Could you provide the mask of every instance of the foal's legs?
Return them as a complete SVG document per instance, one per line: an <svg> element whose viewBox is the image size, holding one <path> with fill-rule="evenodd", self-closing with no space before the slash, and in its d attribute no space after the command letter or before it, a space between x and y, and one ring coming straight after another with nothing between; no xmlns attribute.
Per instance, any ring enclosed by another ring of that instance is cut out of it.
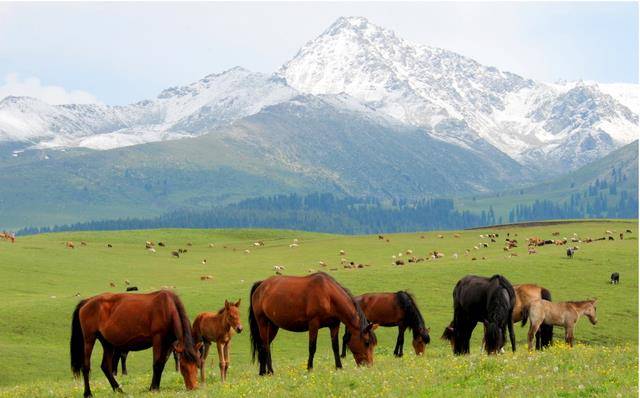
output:
<svg viewBox="0 0 640 398"><path fill-rule="evenodd" d="M224 344L223 349L223 353L225 362L224 371L224 376L223 381L227 379L226 378L230 362L229 353L230 341L228 341Z"/></svg>
<svg viewBox="0 0 640 398"><path fill-rule="evenodd" d="M219 365L221 380L223 383L225 380L225 363L224 350L223 343L220 342L216 342L219 360Z"/></svg>
<svg viewBox="0 0 640 398"><path fill-rule="evenodd" d="M307 368L309 371L313 369L313 361L316 350L317 338L319 327L318 322L312 321L309 325L309 352L308 363Z"/></svg>
<svg viewBox="0 0 640 398"><path fill-rule="evenodd" d="M533 340L535 336L539 329L542 322L538 321L531 320L527 338L528 338L528 350L532 352L533 344Z"/></svg>
<svg viewBox="0 0 640 398"><path fill-rule="evenodd" d="M206 360L209 354L210 346L211 346L211 342L205 340L204 343L204 352L202 358L202 365L200 369L200 380L203 384L205 382L206 364Z"/></svg>
<svg viewBox="0 0 640 398"><path fill-rule="evenodd" d="M330 327L330 333L332 345L332 349L334 354L335 365L337 369L341 369L342 367L339 350L339 338L340 322L335 325Z"/></svg>
<svg viewBox="0 0 640 398"><path fill-rule="evenodd" d="M406 328L407 327L402 324L401 323L398 327L398 335L395 348L394 351L394 355L397 357L402 357L403 355L404 336Z"/></svg>
<svg viewBox="0 0 640 398"><path fill-rule="evenodd" d="M573 332L574 328L574 324L565 324L565 341L571 346L569 347L573 347L574 337Z"/></svg>

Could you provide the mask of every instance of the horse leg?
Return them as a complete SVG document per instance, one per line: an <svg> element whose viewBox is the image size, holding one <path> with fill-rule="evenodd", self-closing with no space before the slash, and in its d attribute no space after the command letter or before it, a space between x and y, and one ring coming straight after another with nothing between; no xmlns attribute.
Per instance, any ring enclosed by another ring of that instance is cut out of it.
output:
<svg viewBox="0 0 640 398"><path fill-rule="evenodd" d="M158 335L153 337L153 373L152 380L150 388L150 391L159 390L162 373L166 362L167 361L170 347L166 347L163 341L162 342L162 337Z"/></svg>
<svg viewBox="0 0 640 398"><path fill-rule="evenodd" d="M118 352L120 351L115 351L113 357L113 366L112 364L113 373L114 377L117 376L117 371L120 360L122 353Z"/></svg>
<svg viewBox="0 0 640 398"><path fill-rule="evenodd" d="M114 391L122 393L123 392L118 383L113 375L113 371L114 351L113 347L106 341L102 340L101 342L103 347L103 358L101 366L102 370L109 382L111 386Z"/></svg>
<svg viewBox="0 0 640 398"><path fill-rule="evenodd" d="M334 357L336 369L341 369L342 367L339 350L339 338L340 322L338 324L330 328L330 332L333 354L334 352Z"/></svg>
<svg viewBox="0 0 640 398"><path fill-rule="evenodd" d="M346 357L347 346L350 339L350 334L348 330L345 326L345 332L343 336L343 343L341 357L344 358Z"/></svg>
<svg viewBox="0 0 640 398"><path fill-rule="evenodd" d="M223 354L225 359L224 376L224 380L222 381L226 380L228 370L230 362L229 353L229 351L230 341L228 341L224 344L223 349Z"/></svg>
<svg viewBox="0 0 640 398"><path fill-rule="evenodd" d="M565 341L571 346L569 347L573 347L574 336L573 335L573 325L565 325Z"/></svg>
<svg viewBox="0 0 640 398"><path fill-rule="evenodd" d="M540 323L539 322L535 322L531 319L527 339L528 337L528 350L532 352L533 344L533 339L539 329L540 325Z"/></svg>
<svg viewBox="0 0 640 398"><path fill-rule="evenodd" d="M179 370L179 355L173 348L172 353L175 365L175 371L178 372Z"/></svg>
<svg viewBox="0 0 640 398"><path fill-rule="evenodd" d="M84 339L84 361L82 369L84 384L84 398L93 396L90 388L89 377L91 365L91 356L92 352L95 342L96 336L92 335L86 336L85 334Z"/></svg>
<svg viewBox="0 0 640 398"><path fill-rule="evenodd" d="M406 329L406 328L407 327L402 324L398 326L398 335L396 345L396 347L394 351L394 355L397 357L402 357L403 355L404 337Z"/></svg>
<svg viewBox="0 0 640 398"><path fill-rule="evenodd" d="M222 343L218 341L216 342L219 360L219 365L221 380L223 383L225 380L225 376L224 371L225 361L223 349L223 343Z"/></svg>
<svg viewBox="0 0 640 398"><path fill-rule="evenodd" d="M209 354L210 347L212 342L206 341L204 343L204 352L202 358L202 365L200 368L200 380L203 384L205 382L206 364L206 360Z"/></svg>
<svg viewBox="0 0 640 398"><path fill-rule="evenodd" d="M126 364L128 353L129 352L124 352L120 354L121 364L121 372L123 376L128 374ZM114 376L116 373L118 372L114 372ZM117 362L117 357L116 359L116 364Z"/></svg>
<svg viewBox="0 0 640 398"><path fill-rule="evenodd" d="M313 368L313 361L316 350L318 330L318 326L316 322L309 323L309 354L307 368L310 372Z"/></svg>
<svg viewBox="0 0 640 398"><path fill-rule="evenodd" d="M260 364L260 375L269 374L273 374L272 362L270 349L270 345L278 331L278 327L270 321L266 319L264 320L258 319L258 323L260 331L261 344L261 348L258 353L258 357Z"/></svg>

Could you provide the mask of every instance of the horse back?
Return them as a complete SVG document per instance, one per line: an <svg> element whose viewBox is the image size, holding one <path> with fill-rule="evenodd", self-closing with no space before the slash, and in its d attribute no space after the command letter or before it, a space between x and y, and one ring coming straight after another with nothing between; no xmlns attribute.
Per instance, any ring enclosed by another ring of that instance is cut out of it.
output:
<svg viewBox="0 0 640 398"><path fill-rule="evenodd" d="M396 298L396 293L369 293L354 297L354 299L361 307L368 321L381 325L382 326L395 326L404 319L405 315Z"/></svg>
<svg viewBox="0 0 640 398"><path fill-rule="evenodd" d="M130 350L148 348L151 344L151 336L161 333L166 333L173 330L175 319L175 306L170 292L161 291L147 294L119 293L117 294L107 293L91 297L80 310L80 318L84 334L99 332L102 337L116 347L130 347Z"/></svg>

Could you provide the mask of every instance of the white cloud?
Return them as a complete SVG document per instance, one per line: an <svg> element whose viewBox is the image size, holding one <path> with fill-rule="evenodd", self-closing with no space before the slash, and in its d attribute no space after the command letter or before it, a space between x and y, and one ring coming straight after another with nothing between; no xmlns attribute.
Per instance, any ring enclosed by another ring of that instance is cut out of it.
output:
<svg viewBox="0 0 640 398"><path fill-rule="evenodd" d="M96 97L86 91L78 90L74 90L68 91L63 87L51 85L43 85L38 77L29 77L21 78L17 73L9 73L4 77L4 82L0 87L0 99L10 96L26 96L36 98L53 105L64 104L99 103Z"/></svg>

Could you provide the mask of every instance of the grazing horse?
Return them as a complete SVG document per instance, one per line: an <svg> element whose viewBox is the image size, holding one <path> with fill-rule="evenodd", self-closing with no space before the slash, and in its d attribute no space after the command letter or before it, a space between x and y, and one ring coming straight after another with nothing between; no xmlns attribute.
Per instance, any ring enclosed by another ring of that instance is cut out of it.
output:
<svg viewBox="0 0 640 398"><path fill-rule="evenodd" d="M615 272L611 274L610 280L611 284L618 284L619 282L619 273L617 272Z"/></svg>
<svg viewBox="0 0 640 398"><path fill-rule="evenodd" d="M543 287L533 284L520 284L516 285L513 285L516 295L516 299L512 317L513 324L523 320L523 311L527 310L532 301L543 299L551 301L551 294L549 290ZM536 334L536 349L540 350L551 345L553 337L553 325L542 324Z"/></svg>
<svg viewBox="0 0 640 398"><path fill-rule="evenodd" d="M472 332L478 322L482 322L485 327L484 341L487 354L493 354L500 350L504 344L506 331L508 327L512 349L515 352L515 339L513 328L512 316L516 298L515 292L509 281L501 275L494 275L490 278L469 275L458 281L453 291L454 313L454 318L451 324L444 331L442 338L450 341L455 355L469 354L469 344Z"/></svg>
<svg viewBox="0 0 640 398"><path fill-rule="evenodd" d="M429 330L425 325L423 318L418 308L412 295L405 291L400 291L395 293L370 293L354 297L355 301L360 305L364 313L369 321L384 327L393 327L397 326L399 331L394 352L395 356L399 357L403 356L404 335L406 328L411 328L413 335L413 345L416 355L423 355L426 346L430 341ZM344 333L341 357L346 357L347 343L350 337L348 330Z"/></svg>
<svg viewBox="0 0 640 398"><path fill-rule="evenodd" d="M146 294L137 294L123 293L117 294L105 293L80 301L73 312L70 345L71 367L76 378L82 370L84 382L84 397L92 396L89 383L91 356L96 339L100 341L103 347L103 358L101 368L114 391L123 392L113 375L113 360L114 354L147 349L153 346L153 374L150 390L158 390L162 374L169 352L173 348L180 353L181 369L186 388L191 390L197 387L197 368L202 363L198 352L199 346L193 343L190 323L183 305L178 296L169 291L164 290Z"/></svg>
<svg viewBox="0 0 640 398"><path fill-rule="evenodd" d="M249 317L252 348L252 355L254 362L257 351L260 365L259 374L273 374L270 346L280 327L289 331L300 332L309 331L309 354L307 366L308 371L313 368L313 360L316 349L317 334L320 328L329 327L336 368L342 368L339 352L339 333L340 323L344 323L351 336L348 345L358 365L369 365L373 363L373 350L377 340L373 331L374 325L368 321L364 313L349 291L323 271L302 277L292 276L273 276L265 280L254 283L250 295Z"/></svg>
<svg viewBox="0 0 640 398"><path fill-rule="evenodd" d="M530 328L528 334L528 349L532 350L532 341L534 335L542 324L561 326L565 327L565 340L572 348L574 339L573 331L576 323L582 315L586 315L593 325L597 325L596 309L597 299L592 300L580 301L558 302L556 303L545 300L536 300L530 304L528 311L523 312L522 324L524 325L529 317L530 321Z"/></svg>
<svg viewBox="0 0 640 398"><path fill-rule="evenodd" d="M193 322L192 333L194 341L204 343L204 352L202 357L203 365L200 369L200 381L205 383L205 365L209 352L210 347L212 342L216 342L219 360L219 365L221 377L221 382L225 381L229 364L229 352L230 342L234 332L241 333L243 329L241 323L239 310L240 300L232 304L226 300L224 306L217 313L211 312L205 312L198 315Z"/></svg>

